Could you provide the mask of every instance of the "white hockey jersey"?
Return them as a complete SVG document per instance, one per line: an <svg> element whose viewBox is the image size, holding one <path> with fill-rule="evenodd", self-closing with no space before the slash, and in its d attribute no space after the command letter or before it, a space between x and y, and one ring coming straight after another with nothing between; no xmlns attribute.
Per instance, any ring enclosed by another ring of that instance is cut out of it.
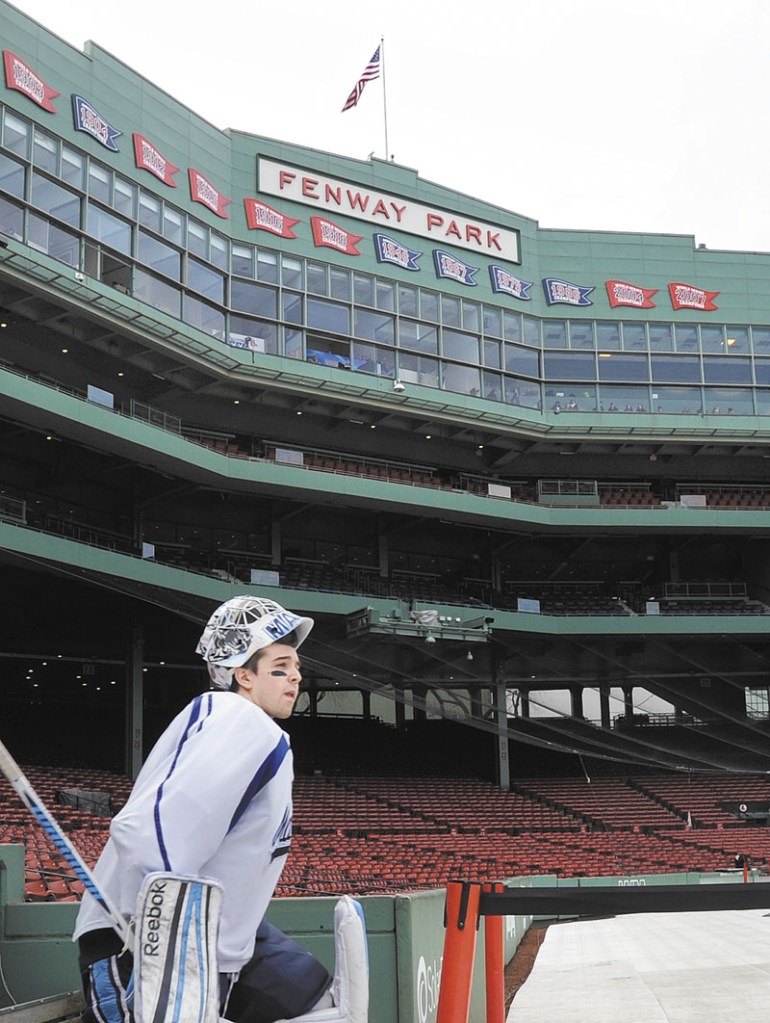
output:
<svg viewBox="0 0 770 1023"><path fill-rule="evenodd" d="M236 974L252 955L255 935L281 873L291 843L293 760L288 737L260 708L234 692L211 692L199 696L169 724L140 771L126 806L112 820L109 839L94 871L99 886L127 916L133 915L141 882L146 874L158 870L217 879L224 887L218 946L219 970ZM86 893L76 923L74 938L110 924L96 901Z"/></svg>

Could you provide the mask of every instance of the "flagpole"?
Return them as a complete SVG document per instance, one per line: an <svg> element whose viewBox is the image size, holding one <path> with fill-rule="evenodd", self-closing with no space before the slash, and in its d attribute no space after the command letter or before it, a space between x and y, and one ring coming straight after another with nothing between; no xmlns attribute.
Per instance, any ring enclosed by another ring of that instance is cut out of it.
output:
<svg viewBox="0 0 770 1023"><path fill-rule="evenodd" d="M386 92L385 63L384 36L381 39L381 59L383 90L383 102L384 124L385 152L385 161L390 159L388 139L387 111Z"/></svg>

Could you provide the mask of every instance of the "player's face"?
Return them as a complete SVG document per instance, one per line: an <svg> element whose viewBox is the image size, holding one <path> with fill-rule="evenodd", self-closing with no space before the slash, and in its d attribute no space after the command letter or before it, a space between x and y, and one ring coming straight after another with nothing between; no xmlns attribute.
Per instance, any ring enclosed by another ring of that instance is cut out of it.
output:
<svg viewBox="0 0 770 1023"><path fill-rule="evenodd" d="M301 681L300 662L296 650L291 646L279 643L274 643L262 652L258 661L258 668L256 672L244 668L237 677L241 687L241 694L265 711L271 718L284 719L291 717L298 695Z"/></svg>

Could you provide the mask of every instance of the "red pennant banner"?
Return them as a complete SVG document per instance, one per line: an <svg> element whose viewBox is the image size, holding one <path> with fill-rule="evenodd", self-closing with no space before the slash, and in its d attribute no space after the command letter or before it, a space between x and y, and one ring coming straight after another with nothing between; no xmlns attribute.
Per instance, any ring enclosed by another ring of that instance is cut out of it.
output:
<svg viewBox="0 0 770 1023"><path fill-rule="evenodd" d="M330 221L324 218L313 216L311 222L313 237L315 245L330 247L347 254L354 255L360 255L360 251L356 248L356 244L362 240L363 236L354 235Z"/></svg>
<svg viewBox="0 0 770 1023"><path fill-rule="evenodd" d="M229 216L225 209L232 201L224 196L213 186L209 180L194 168L189 168L189 176L191 195L192 200L203 204L220 217L229 220Z"/></svg>
<svg viewBox="0 0 770 1023"><path fill-rule="evenodd" d="M173 176L179 171L179 167L174 165L164 157L151 142L138 133L133 133L136 166L141 169L145 169L170 187L177 187L177 183Z"/></svg>
<svg viewBox="0 0 770 1023"><path fill-rule="evenodd" d="M646 309L655 307L656 303L651 300L659 289L646 289L631 283L617 280L610 280L605 282L610 306L614 308L620 306L627 306Z"/></svg>
<svg viewBox="0 0 770 1023"><path fill-rule="evenodd" d="M292 239L297 237L292 229L295 224L299 223L299 218L292 218L281 213L262 201L252 198L245 198L244 201L248 228L255 230L265 230L282 237Z"/></svg>
<svg viewBox="0 0 770 1023"><path fill-rule="evenodd" d="M668 288L674 310L685 309L691 309L701 311L711 311L719 309L713 300L719 295L719 291L709 291L681 282L670 282Z"/></svg>
<svg viewBox="0 0 770 1023"><path fill-rule="evenodd" d="M23 61L18 56L5 49L3 53L7 87L21 92L46 111L53 113L57 112L51 101L61 94L50 87Z"/></svg>

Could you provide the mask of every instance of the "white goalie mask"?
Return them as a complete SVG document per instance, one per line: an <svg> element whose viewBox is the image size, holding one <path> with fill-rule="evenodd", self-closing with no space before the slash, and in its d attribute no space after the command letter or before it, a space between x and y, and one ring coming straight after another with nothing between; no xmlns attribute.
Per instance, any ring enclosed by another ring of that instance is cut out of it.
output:
<svg viewBox="0 0 770 1023"><path fill-rule="evenodd" d="M231 687L234 669L246 663L257 651L294 633L296 638L295 647L299 647L314 626L314 619L296 615L272 600L249 596L238 596L227 601L214 611L205 627L195 651L206 661L212 685L225 691Z"/></svg>

